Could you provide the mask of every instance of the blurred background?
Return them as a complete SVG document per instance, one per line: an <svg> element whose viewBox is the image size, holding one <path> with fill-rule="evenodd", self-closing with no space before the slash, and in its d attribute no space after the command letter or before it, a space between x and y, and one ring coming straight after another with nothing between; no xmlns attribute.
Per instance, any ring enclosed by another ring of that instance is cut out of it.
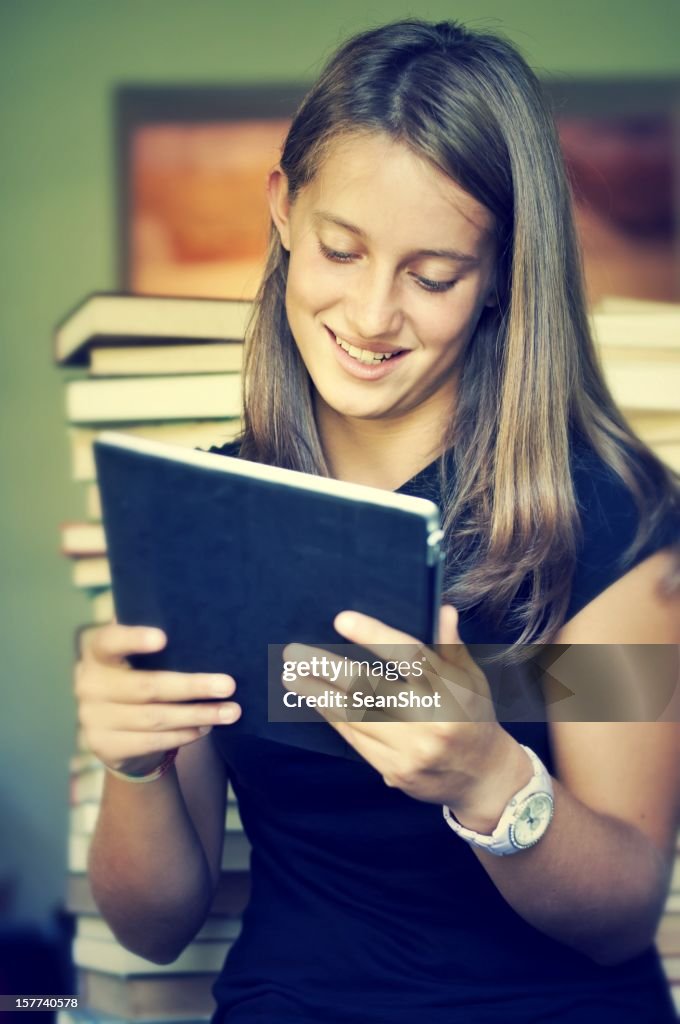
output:
<svg viewBox="0 0 680 1024"><path fill-rule="evenodd" d="M680 299L677 222L679 149L677 84L680 73L680 3L676 0L573 0L568 5L554 0L427 0L416 5L390 0L345 0L339 5L300 0L280 4L223 0L0 0L0 233L1 469L0 536L2 540L0 643L0 908L6 920L49 928L65 891L69 761L76 743L71 681L75 627L89 618L85 598L71 585L68 564L59 554L59 523L79 515L79 495L70 475L63 403L63 377L53 364L51 335L54 325L89 292L127 287L182 294L251 295L266 221L257 221L266 168L274 160L288 112L267 93L264 128L240 127L253 162L245 171L234 158L233 127L174 121L166 99L185 87L241 87L250 102L257 87L276 84L284 98L299 95L340 40L359 29L411 14L429 19L457 18L474 28L502 32L516 42L551 90L561 118L561 133L578 194L591 299L610 294L666 301ZM235 209L225 208L225 182L240 174L255 220L240 225L240 242L223 238L219 226L234 221ZM161 86L173 89L135 136L133 131L145 94ZM224 262L231 260L239 265L229 278Z"/></svg>

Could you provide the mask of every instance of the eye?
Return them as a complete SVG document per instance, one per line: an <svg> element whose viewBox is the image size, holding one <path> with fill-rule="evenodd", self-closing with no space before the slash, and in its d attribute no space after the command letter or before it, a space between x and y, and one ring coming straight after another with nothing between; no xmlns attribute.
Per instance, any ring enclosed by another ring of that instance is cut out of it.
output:
<svg viewBox="0 0 680 1024"><path fill-rule="evenodd" d="M449 290L457 283L457 279L453 279L449 281L436 281L419 276L421 275L412 274L412 276L421 288L429 292L436 292L441 293Z"/></svg>
<svg viewBox="0 0 680 1024"><path fill-rule="evenodd" d="M351 262L356 256L356 254L347 252L339 251L328 247L319 239L319 248L324 257L334 262L343 263Z"/></svg>

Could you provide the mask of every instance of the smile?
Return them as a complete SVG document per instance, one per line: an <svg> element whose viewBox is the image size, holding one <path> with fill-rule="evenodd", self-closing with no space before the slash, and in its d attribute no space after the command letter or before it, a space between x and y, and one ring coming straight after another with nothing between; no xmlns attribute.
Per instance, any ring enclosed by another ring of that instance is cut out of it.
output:
<svg viewBox="0 0 680 1024"><path fill-rule="evenodd" d="M367 364L379 363L383 361L388 360L394 355L399 354L396 352L389 352L379 353L357 347L352 345L337 335L335 337L336 344L351 356L361 362Z"/></svg>

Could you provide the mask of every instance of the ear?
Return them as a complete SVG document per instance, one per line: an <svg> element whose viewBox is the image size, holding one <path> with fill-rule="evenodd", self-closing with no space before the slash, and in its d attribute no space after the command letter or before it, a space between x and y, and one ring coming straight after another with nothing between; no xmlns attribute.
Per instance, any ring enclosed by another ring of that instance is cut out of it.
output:
<svg viewBox="0 0 680 1024"><path fill-rule="evenodd" d="M286 250L290 251L290 224L289 220L290 206L287 177L281 168L278 166L269 173L267 189L270 209L272 220L278 232L283 246Z"/></svg>
<svg viewBox="0 0 680 1024"><path fill-rule="evenodd" d="M498 266L495 264L491 273L490 279L485 292L484 306L490 308L500 307L500 301L498 293Z"/></svg>
<svg viewBox="0 0 680 1024"><path fill-rule="evenodd" d="M492 308L499 306L499 301L497 292L494 284L488 291L486 297L484 304L485 307Z"/></svg>

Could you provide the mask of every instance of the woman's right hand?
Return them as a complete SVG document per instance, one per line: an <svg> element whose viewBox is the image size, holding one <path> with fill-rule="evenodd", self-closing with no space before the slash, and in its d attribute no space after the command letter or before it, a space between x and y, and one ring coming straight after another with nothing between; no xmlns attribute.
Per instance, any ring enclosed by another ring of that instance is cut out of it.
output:
<svg viewBox="0 0 680 1024"><path fill-rule="evenodd" d="M135 670L125 661L128 655L156 652L165 646L166 638L162 631L151 627L133 627L112 623L89 631L75 673L74 688L79 710L79 720L89 749L107 766L115 770L135 774L151 772L158 766L167 752L193 742L207 734L213 725L233 723L240 717L241 707L228 699L236 691L233 677L216 674L194 674L157 670Z"/></svg>

